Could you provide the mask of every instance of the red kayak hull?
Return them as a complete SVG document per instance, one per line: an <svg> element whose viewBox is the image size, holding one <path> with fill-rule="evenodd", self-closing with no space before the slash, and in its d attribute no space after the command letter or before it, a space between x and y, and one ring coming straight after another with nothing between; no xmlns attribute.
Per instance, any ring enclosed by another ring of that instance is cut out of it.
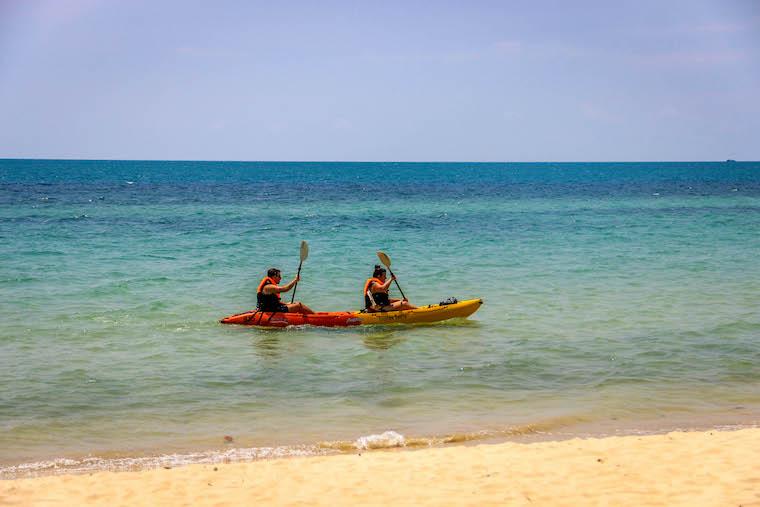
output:
<svg viewBox="0 0 760 507"><path fill-rule="evenodd" d="M232 324L271 327L284 327L298 325L308 325L328 327L346 327L359 325L363 322L350 312L320 312L312 314L289 313L275 312L277 313L265 312L251 311L226 317L219 322L225 324Z"/></svg>

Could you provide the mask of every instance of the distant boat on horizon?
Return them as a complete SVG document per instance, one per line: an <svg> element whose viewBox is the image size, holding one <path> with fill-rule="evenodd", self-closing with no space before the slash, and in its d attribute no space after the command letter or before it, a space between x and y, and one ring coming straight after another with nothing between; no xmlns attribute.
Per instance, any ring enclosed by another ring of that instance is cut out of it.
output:
<svg viewBox="0 0 760 507"><path fill-rule="evenodd" d="M726 162L729 163L734 163L737 161L733 159L726 159Z"/></svg>

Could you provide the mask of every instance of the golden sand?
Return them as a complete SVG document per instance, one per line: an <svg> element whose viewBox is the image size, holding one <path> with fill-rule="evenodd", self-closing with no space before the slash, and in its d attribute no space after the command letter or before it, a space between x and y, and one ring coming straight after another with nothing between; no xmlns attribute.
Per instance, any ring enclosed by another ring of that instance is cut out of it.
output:
<svg viewBox="0 0 760 507"><path fill-rule="evenodd" d="M433 448L416 451L379 451L342 455L282 459L218 465L194 465L177 468L114 473L108 472L0 481L0 506L120 506L186 505L191 506L290 505L528 505L737 506L760 507L760 428L734 431L676 432L662 435L614 437L520 444L514 443Z"/></svg>

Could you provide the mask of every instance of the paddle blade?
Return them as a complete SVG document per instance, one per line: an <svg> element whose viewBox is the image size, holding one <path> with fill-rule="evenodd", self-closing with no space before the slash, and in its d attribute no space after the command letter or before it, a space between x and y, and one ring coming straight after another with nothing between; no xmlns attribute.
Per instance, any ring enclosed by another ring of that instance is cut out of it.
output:
<svg viewBox="0 0 760 507"><path fill-rule="evenodd" d="M391 266L391 260L388 255L381 251L378 251L377 254L378 257L384 266L385 265L389 270Z"/></svg>
<svg viewBox="0 0 760 507"><path fill-rule="evenodd" d="M300 261L303 262L307 259L309 251L308 243L305 240L301 242L300 249Z"/></svg>

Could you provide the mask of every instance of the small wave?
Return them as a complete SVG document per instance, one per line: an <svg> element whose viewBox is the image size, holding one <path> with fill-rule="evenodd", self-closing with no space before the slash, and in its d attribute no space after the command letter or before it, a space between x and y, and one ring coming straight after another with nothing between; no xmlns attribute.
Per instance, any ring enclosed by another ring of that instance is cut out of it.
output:
<svg viewBox="0 0 760 507"><path fill-rule="evenodd" d="M320 455L329 454L328 450L313 446L281 446L279 447L235 448L222 451L208 451L192 453L139 457L121 457L113 458L92 456L79 459L64 458L0 467L0 479L10 479L48 475L54 475L100 471L130 471L153 468L169 468L193 464L217 464L286 457Z"/></svg>
<svg viewBox="0 0 760 507"><path fill-rule="evenodd" d="M83 220L91 218L90 217L90 216L86 214L79 214L81 215L76 215L68 217L63 217L56 220L59 222L67 222Z"/></svg>
<svg viewBox="0 0 760 507"><path fill-rule="evenodd" d="M360 437L353 441L340 441L322 442L317 445L321 448L345 452L361 450L369 450L405 447L409 448L420 447L428 447L456 443L463 443L472 441L533 435L544 433L558 426L562 426L566 421L555 420L543 423L530 424L494 430L486 430L471 432L454 433L441 436L413 437L407 437L393 430L389 430L379 434L372 434Z"/></svg>
<svg viewBox="0 0 760 507"><path fill-rule="evenodd" d="M15 283L32 282L40 280L40 278L29 276L23 276L25 277L7 278L0 278L0 284L5 283Z"/></svg>
<svg viewBox="0 0 760 507"><path fill-rule="evenodd" d="M401 447L405 446L405 437L402 435L394 431L387 431L381 434L374 434L361 437L354 442L354 447L359 450L370 449L376 449L397 447Z"/></svg>

